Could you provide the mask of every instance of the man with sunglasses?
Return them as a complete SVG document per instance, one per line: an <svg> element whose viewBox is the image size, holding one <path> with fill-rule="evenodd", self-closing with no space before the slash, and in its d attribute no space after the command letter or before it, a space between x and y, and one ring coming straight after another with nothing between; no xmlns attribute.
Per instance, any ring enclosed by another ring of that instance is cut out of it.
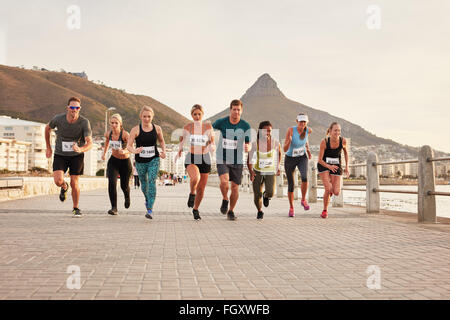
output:
<svg viewBox="0 0 450 320"><path fill-rule="evenodd" d="M83 174L84 168L84 153L92 148L92 133L89 120L80 115L81 103L80 99L73 97L69 99L66 113L57 115L47 124L45 131L46 147L47 145L46 155L49 159L52 155L52 149L50 143L50 131L57 128L56 134L55 151L53 165L53 171L54 181L57 186L61 188L59 198L63 203L66 199L66 195L69 185L64 180L64 174L69 168L70 180L70 185L72 189L73 211L73 217L81 217L81 212L78 207L80 194L79 181L79 176Z"/></svg>

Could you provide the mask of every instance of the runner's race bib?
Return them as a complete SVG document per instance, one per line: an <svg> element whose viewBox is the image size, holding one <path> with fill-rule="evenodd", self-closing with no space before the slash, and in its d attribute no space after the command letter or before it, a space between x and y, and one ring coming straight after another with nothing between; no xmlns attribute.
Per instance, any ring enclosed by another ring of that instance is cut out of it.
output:
<svg viewBox="0 0 450 320"><path fill-rule="evenodd" d="M226 149L237 149L237 145L238 141L236 140L223 139L222 144L223 148Z"/></svg>
<svg viewBox="0 0 450 320"><path fill-rule="evenodd" d="M339 165L339 158L332 158L326 157L326 163L329 164L335 165Z"/></svg>
<svg viewBox="0 0 450 320"><path fill-rule="evenodd" d="M74 152L73 147L75 143L76 142L66 142L62 141L62 151L65 152Z"/></svg>
<svg viewBox="0 0 450 320"><path fill-rule="evenodd" d="M274 162L273 159L260 159L259 162L259 168L261 168L261 169L273 166Z"/></svg>
<svg viewBox="0 0 450 320"><path fill-rule="evenodd" d="M293 149L292 154L293 157L299 157L304 155L305 153L305 147L303 147L299 148Z"/></svg>
<svg viewBox="0 0 450 320"><path fill-rule="evenodd" d="M194 146L206 146L208 139L209 138L205 135L191 135L190 138L190 144Z"/></svg>
<svg viewBox="0 0 450 320"><path fill-rule="evenodd" d="M109 142L110 148L114 150L118 150L122 149L122 142L120 141L114 141L110 140Z"/></svg>
<svg viewBox="0 0 450 320"><path fill-rule="evenodd" d="M155 150L155 146L150 146L146 147L143 147L143 149L139 155L143 158L150 158L155 156L156 154Z"/></svg>

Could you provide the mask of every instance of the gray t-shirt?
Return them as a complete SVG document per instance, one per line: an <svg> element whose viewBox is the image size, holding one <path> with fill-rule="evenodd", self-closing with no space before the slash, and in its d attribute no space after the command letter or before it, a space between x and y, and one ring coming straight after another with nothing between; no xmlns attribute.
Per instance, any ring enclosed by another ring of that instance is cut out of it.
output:
<svg viewBox="0 0 450 320"><path fill-rule="evenodd" d="M77 143L81 147L85 145L85 137L91 136L92 134L91 128L89 120L84 117L80 115L78 120L74 123L69 123L66 118L66 113L57 115L50 121L49 125L51 129L57 128L56 133L56 137L55 154L65 156L76 156L80 154L72 150L73 143Z"/></svg>

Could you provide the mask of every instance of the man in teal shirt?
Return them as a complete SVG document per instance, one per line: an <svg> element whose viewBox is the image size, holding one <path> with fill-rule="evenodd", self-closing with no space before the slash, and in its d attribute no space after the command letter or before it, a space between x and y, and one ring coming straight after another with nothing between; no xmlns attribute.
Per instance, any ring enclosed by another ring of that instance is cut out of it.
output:
<svg viewBox="0 0 450 320"><path fill-rule="evenodd" d="M243 110L243 103L239 100L233 100L230 105L230 115L226 117L217 120L212 124L213 128L221 133L216 152L217 169L220 179L220 187L223 198L222 204L220 210L223 214L227 213L228 220L235 220L234 209L239 197L239 186L242 180L242 175L244 160L244 151L249 153L251 146L251 128L248 122L240 118ZM231 180L231 193L228 199L229 183ZM230 206L228 210L228 203Z"/></svg>

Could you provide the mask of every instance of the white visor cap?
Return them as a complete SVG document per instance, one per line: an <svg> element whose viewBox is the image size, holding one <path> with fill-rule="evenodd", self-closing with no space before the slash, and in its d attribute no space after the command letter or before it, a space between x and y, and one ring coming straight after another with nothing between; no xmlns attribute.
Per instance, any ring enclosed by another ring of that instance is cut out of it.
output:
<svg viewBox="0 0 450 320"><path fill-rule="evenodd" d="M306 115L298 115L297 117L297 121L300 121L298 122L303 121L308 122L309 120L308 121L308 116Z"/></svg>

